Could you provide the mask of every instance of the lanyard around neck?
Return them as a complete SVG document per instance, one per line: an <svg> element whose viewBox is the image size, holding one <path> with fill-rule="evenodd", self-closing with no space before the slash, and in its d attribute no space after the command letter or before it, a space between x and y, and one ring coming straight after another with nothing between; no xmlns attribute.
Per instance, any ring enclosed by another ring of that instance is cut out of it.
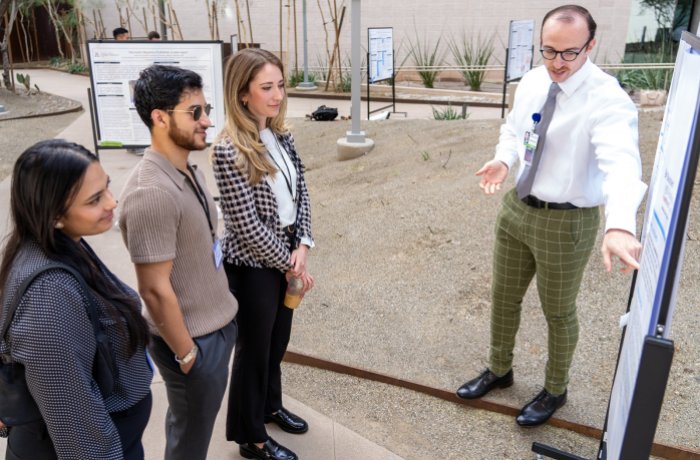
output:
<svg viewBox="0 0 700 460"><path fill-rule="evenodd" d="M184 171L178 170L192 186L198 201L205 213L207 222L213 239L215 240L215 232L213 226L211 222L211 215L209 207L207 203L206 195L203 189L199 183L196 177L194 169L188 163L187 168L190 174L191 175L186 174Z"/></svg>
<svg viewBox="0 0 700 460"><path fill-rule="evenodd" d="M283 177L287 186L287 188L291 196L294 203L296 203L296 198L293 190L292 183L292 174L290 169L285 160L284 156L286 152L281 146L277 140L277 136L273 133L273 137L278 148L278 150L282 158L282 163L283 163L288 174L285 174L278 162L275 160L274 155L270 152L270 157L277 168Z"/></svg>

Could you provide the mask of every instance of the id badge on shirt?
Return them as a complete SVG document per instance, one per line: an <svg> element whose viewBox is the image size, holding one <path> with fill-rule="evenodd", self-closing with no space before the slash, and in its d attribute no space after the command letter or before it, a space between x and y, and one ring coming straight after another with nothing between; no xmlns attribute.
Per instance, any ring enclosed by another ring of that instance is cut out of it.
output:
<svg viewBox="0 0 700 460"><path fill-rule="evenodd" d="M221 268L223 260L223 254L220 241L217 237L213 244L213 254L215 267L217 270Z"/></svg>
<svg viewBox="0 0 700 460"><path fill-rule="evenodd" d="M539 135L531 131L526 131L524 138L525 153L524 154L524 160L526 164L531 164L534 153L537 147L537 144L539 139Z"/></svg>

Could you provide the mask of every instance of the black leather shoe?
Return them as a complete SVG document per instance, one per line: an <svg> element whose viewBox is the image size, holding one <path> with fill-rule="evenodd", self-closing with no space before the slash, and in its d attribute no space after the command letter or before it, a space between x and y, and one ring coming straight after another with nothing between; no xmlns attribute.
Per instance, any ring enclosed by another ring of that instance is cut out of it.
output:
<svg viewBox="0 0 700 460"><path fill-rule="evenodd" d="M556 410L564 405L567 399L567 391L560 395L556 396L551 394L543 389L534 399L524 406L520 413L516 418L518 425L526 427L533 427L544 423L554 414Z"/></svg>
<svg viewBox="0 0 700 460"><path fill-rule="evenodd" d="M283 431L294 434L300 434L305 433L308 429L308 423L300 417L290 412L283 408L282 408L275 413L264 417L264 423L275 422Z"/></svg>
<svg viewBox="0 0 700 460"><path fill-rule="evenodd" d="M486 369L481 375L467 382L458 389L456 393L458 397L465 399L474 399L482 397L495 388L505 388L510 387L513 383L513 373L512 369L504 375L500 377L497 376L488 369Z"/></svg>
<svg viewBox="0 0 700 460"><path fill-rule="evenodd" d="M262 448L258 448L254 443L241 444L239 447L239 452L242 457L250 459L271 460L299 460L296 454L287 448L279 444L273 439L271 437L264 443Z"/></svg>

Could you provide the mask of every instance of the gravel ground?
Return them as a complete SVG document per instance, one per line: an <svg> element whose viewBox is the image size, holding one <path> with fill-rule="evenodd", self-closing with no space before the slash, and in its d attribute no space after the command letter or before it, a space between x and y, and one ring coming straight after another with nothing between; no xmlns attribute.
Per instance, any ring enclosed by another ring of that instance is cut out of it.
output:
<svg viewBox="0 0 700 460"><path fill-rule="evenodd" d="M370 154L351 162L337 162L331 145L345 133L346 125L330 124L321 129L318 122L300 122L293 128L299 149L309 169L307 175L313 206L316 247L310 263L318 285L298 311L291 346L294 350L452 391L486 365L490 306L489 299L493 228L501 197L485 197L479 190L473 172L494 154L500 120L439 122L426 120L387 120L362 126L378 145ZM617 273L606 274L597 249L588 267L578 301L582 334L571 375L568 404L558 412L559 418L602 428L620 337L618 318L625 310L631 277ZM696 336L700 321L693 308L698 294L694 275L698 272L698 203L695 199L672 336L676 345L676 354L657 433L657 441L699 449L700 429L695 416L700 409L700 345ZM524 313L517 344L515 364L516 385L488 396L493 400L519 408L541 389L546 355L545 323L533 288L524 301ZM652 169L662 112L642 112L640 127L646 181ZM463 458L463 450L448 442L414 455L396 451L410 458ZM350 426L362 434L383 443L398 436L394 431L390 437L373 427ZM291 394L308 403L314 401L313 390L300 385ZM416 417L406 413L395 422L408 422ZM520 449L505 458L522 458ZM512 430L512 419L501 428ZM401 444L385 443L392 450ZM468 437L462 441L466 449L470 444ZM442 403L429 399L430 405Z"/></svg>
<svg viewBox="0 0 700 460"><path fill-rule="evenodd" d="M488 342L489 297L493 227L501 198L481 195L473 172L493 154L500 120L478 121L389 120L362 124L377 146L369 155L347 162L336 162L336 140L345 135L347 124L291 120L298 149L307 165L316 245L309 263L318 283L297 312L290 349L452 391L485 367ZM473 409L394 387L285 363L285 393L334 418L364 436L409 459L533 458L529 444L537 440L583 456L594 457L598 441L548 426L530 430L519 429L510 417ZM595 251L587 270L579 299L581 336L573 367L568 402L556 415L567 420L602 427L619 341L618 317L624 312L631 277L604 273L599 253ZM693 311L700 288L695 280L700 262L698 202L694 199L675 318L671 334L677 348L656 441L700 450L700 343L696 336L700 319ZM546 356L545 325L534 290L524 300L524 315L518 339L515 364L516 385L488 396L491 400L519 408L541 388ZM69 114L36 119L0 120L0 178L6 176L19 152L38 140L53 137L78 116ZM651 173L662 112L643 112L640 118L640 141L646 180Z"/></svg>

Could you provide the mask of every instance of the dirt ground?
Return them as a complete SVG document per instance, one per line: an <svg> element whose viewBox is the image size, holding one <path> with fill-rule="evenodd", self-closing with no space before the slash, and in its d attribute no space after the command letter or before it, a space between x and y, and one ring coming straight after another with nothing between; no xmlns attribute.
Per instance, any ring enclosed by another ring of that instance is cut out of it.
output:
<svg viewBox="0 0 700 460"><path fill-rule="evenodd" d="M335 141L344 135L347 125L298 121L293 127L298 149L307 165L316 242L311 264L319 285L298 312L291 347L296 350L451 391L486 366L493 227L501 196L487 197L480 192L474 172L493 155L501 120L475 121L389 120L363 124L368 137L376 141L376 148L366 156L347 162L336 162ZM628 275L605 273L598 249L589 264L578 301L582 332L571 376L568 404L557 413L564 419L598 427L603 424L620 337L619 317L625 310L631 279ZM696 336L700 321L696 312L698 256L698 200L693 201L685 262L671 335L676 345L676 354L657 433L657 441L699 449L700 429L695 416L700 409L700 343ZM524 315L517 343L515 365L516 385L489 398L518 408L542 387L546 353L545 323L533 288L524 302ZM643 112L640 117L640 143L646 182L651 172L663 112ZM639 210L639 226L644 212Z"/></svg>
<svg viewBox="0 0 700 460"><path fill-rule="evenodd" d="M292 118L292 131L307 169L316 245L309 262L318 284L298 310L289 349L452 391L486 366L490 306L489 299L494 223L502 195L487 198L479 190L474 172L494 154L500 120L475 121L395 120L363 122L362 127L377 146L367 155L344 163L336 160L336 142L348 129L347 122L313 122ZM337 419L351 429L408 459L533 458L528 446L530 441L549 441L592 458L598 441L549 427L527 432L517 428L510 418L463 407L377 384L293 365L285 365L285 392ZM603 424L620 338L618 319L625 310L631 278L618 273L606 274L597 250L588 266L578 303L582 330L569 386L569 401L556 416L599 428ZM671 335L677 348L657 433L656 441L700 450L700 342L697 338L700 322L695 308L700 289L696 279L700 262L698 199L693 200L685 261ZM519 408L540 390L543 380L546 346L545 324L533 290L525 299L515 361L516 385L488 396L492 400ZM55 135L78 115L71 114L33 119L0 120L0 178L7 176L15 157L29 144ZM657 111L640 113L640 144L646 182L650 175L663 113ZM38 97L24 101L38 104Z"/></svg>

